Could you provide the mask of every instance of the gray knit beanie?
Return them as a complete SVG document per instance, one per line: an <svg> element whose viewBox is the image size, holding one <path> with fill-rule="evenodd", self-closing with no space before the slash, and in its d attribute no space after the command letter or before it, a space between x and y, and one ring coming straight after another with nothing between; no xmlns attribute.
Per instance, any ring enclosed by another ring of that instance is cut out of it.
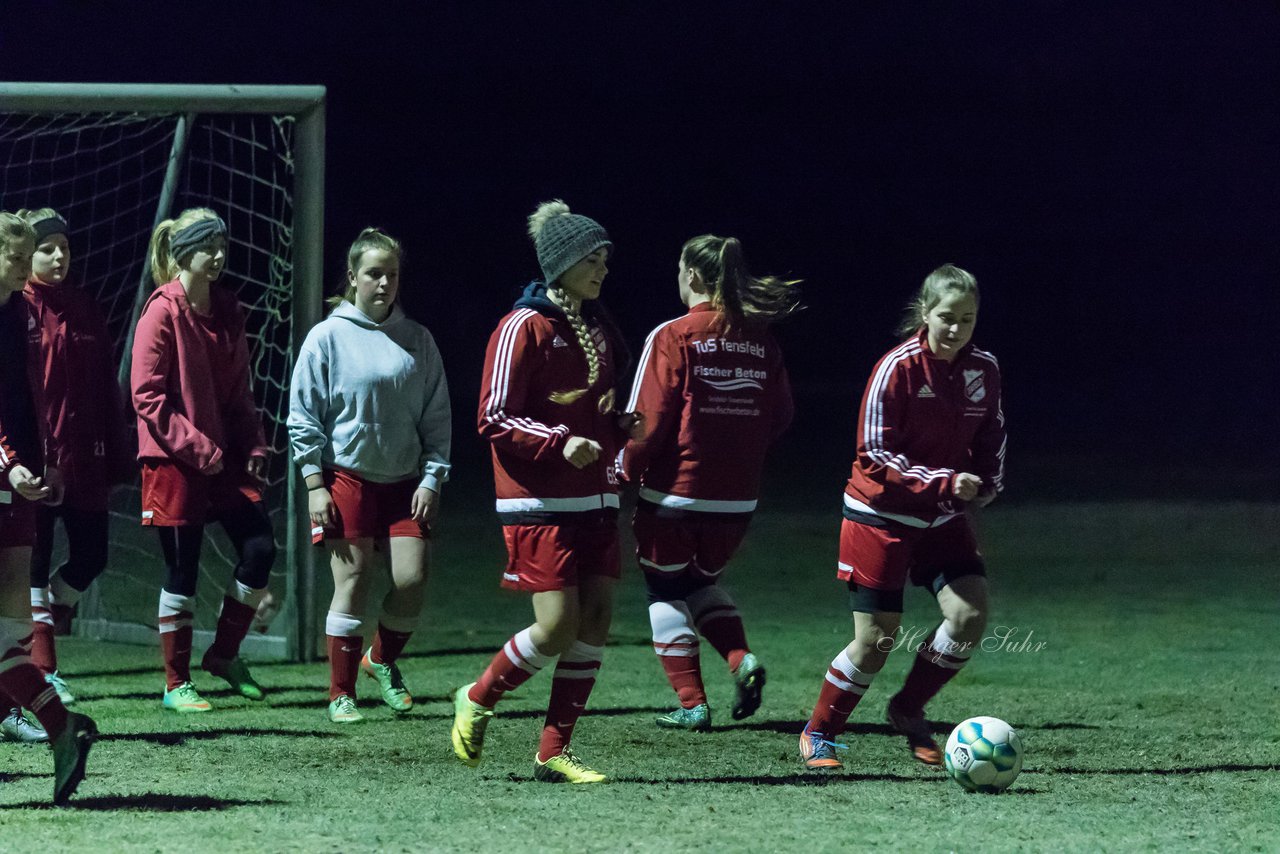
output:
<svg viewBox="0 0 1280 854"><path fill-rule="evenodd" d="M529 233L535 244L538 261L548 286L552 286L565 271L584 258L602 247L611 250L613 245L606 231L600 224L585 216L571 213L567 204L558 199L540 204L529 218Z"/></svg>

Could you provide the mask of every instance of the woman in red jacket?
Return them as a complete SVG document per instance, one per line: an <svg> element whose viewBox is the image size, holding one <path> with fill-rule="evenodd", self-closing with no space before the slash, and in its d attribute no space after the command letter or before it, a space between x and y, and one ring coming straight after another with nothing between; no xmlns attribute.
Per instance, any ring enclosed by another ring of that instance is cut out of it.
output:
<svg viewBox="0 0 1280 854"><path fill-rule="evenodd" d="M44 466L44 432L39 403L40 381L35 367L29 363L28 335L30 318L28 307L21 294L30 273L35 244L35 233L21 217L0 212L0 693L6 702L30 708L48 733L54 752L55 776L54 802L62 803L75 791L84 774L84 764L97 730L91 718L68 711L29 656L32 638L29 595L31 551L35 537L34 503L56 499L60 483L54 467Z"/></svg>
<svg viewBox="0 0 1280 854"><path fill-rule="evenodd" d="M498 700L557 658L547 716L534 765L534 779L547 782L597 783L607 778L578 759L569 748L570 736L594 686L610 624L614 587L621 570L616 521L619 506L614 458L634 419L615 412L615 390L623 349L619 337L597 304L612 244L603 226L556 201L541 204L528 221L545 281L533 281L490 337L483 373L478 417L479 433L491 442L498 510L509 554L502 586L531 592L535 622L512 637L476 681L456 692L452 740L456 756L470 767L479 764L485 730Z"/></svg>
<svg viewBox="0 0 1280 854"><path fill-rule="evenodd" d="M729 665L737 690L731 717L742 720L759 709L766 673L747 643L743 621L730 594L717 581L743 539L756 505L766 448L789 426L793 410L788 378L778 343L767 327L770 322L788 316L798 308L798 282L748 274L738 239L704 235L689 240L681 250L678 279L680 295L689 313L656 327L646 341L628 409L643 414L648 432L642 440L629 442L618 462L625 479L641 484L634 521L638 560L647 585L654 649L682 705L656 719L659 727L700 731L710 729L711 715L701 674L698 635L703 635Z"/></svg>
<svg viewBox="0 0 1280 854"><path fill-rule="evenodd" d="M123 405L114 374L111 343L101 314L90 295L66 283L71 260L67 222L51 208L18 212L36 233L36 249L24 295L39 334L38 366L43 379L42 398L51 459L62 475L64 492L59 505L40 504L36 510L36 541L32 561L31 601L34 630L32 657L65 704L75 700L58 671L54 640L55 624L66 625L82 593L106 569L108 542L108 501L111 485L130 481L135 471L125 441ZM50 571L55 520L61 518L68 544L69 559L52 576Z"/></svg>
<svg viewBox="0 0 1280 854"><path fill-rule="evenodd" d="M845 491L838 574L849 586L855 638L831 661L815 709L800 738L800 754L808 769L840 769L835 738L885 662L899 632L906 582L929 589L939 605L943 620L920 645L904 687L888 702L888 723L906 737L915 759L933 766L943 762L923 712L925 704L967 663L986 626L988 598L984 564L965 510L989 504L1003 488L1005 437L999 369L994 356L971 345L980 300L975 278L949 263L930 273L910 305L900 331L905 340L878 361L861 401L857 453Z"/></svg>
<svg viewBox="0 0 1280 854"><path fill-rule="evenodd" d="M211 706L197 691L190 677L193 614L204 524L219 521L233 543L239 559L226 591L214 641L203 657L202 669L227 681L241 695L257 701L264 696L238 652L265 592L276 550L261 492L269 449L249 385L249 354L242 311L234 294L214 285L226 261L227 229L215 212L199 207L158 225L149 244L152 275L158 286L141 311L132 352L132 383L142 471L142 524L157 528L168 576L159 598L159 630L167 680L162 707L179 712L205 712Z"/></svg>

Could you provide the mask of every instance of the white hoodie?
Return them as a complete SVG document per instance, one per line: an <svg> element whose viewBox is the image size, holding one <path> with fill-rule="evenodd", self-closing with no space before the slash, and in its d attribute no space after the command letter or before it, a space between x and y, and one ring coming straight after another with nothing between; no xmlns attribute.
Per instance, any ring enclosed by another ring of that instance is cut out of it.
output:
<svg viewBox="0 0 1280 854"><path fill-rule="evenodd" d="M345 300L309 332L301 347L292 376L288 427L294 459L305 477L327 468L344 468L371 482L388 483L420 477L420 486L438 491L448 478L451 431L451 411L441 356L428 329L408 318L397 304L380 325Z"/></svg>

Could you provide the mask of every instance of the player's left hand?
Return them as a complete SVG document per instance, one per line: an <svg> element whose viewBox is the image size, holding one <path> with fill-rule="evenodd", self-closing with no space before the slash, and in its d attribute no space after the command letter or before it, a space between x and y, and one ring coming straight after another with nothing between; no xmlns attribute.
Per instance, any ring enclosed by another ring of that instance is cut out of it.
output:
<svg viewBox="0 0 1280 854"><path fill-rule="evenodd" d="M411 501L411 518L418 523L433 523L438 513L439 501L439 493L428 488L420 487L414 491Z"/></svg>
<svg viewBox="0 0 1280 854"><path fill-rule="evenodd" d="M267 461L265 457L258 455L251 456L246 464L246 473L257 482L261 483L265 481L266 475Z"/></svg>
<svg viewBox="0 0 1280 854"><path fill-rule="evenodd" d="M645 418L642 412L628 412L620 415L617 422L620 429L627 433L629 439L636 441L641 441L645 436Z"/></svg>

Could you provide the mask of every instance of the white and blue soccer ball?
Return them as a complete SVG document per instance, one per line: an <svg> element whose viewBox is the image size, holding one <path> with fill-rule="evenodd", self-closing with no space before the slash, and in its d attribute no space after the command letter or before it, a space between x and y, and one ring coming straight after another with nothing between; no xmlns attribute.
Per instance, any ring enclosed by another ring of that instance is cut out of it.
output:
<svg viewBox="0 0 1280 854"><path fill-rule="evenodd" d="M980 716L965 720L956 727L948 738L944 754L945 766L950 776L967 791L993 794L1002 792L1012 784L1021 771L1023 762L1023 749L1019 735L1008 723L993 717Z"/></svg>

